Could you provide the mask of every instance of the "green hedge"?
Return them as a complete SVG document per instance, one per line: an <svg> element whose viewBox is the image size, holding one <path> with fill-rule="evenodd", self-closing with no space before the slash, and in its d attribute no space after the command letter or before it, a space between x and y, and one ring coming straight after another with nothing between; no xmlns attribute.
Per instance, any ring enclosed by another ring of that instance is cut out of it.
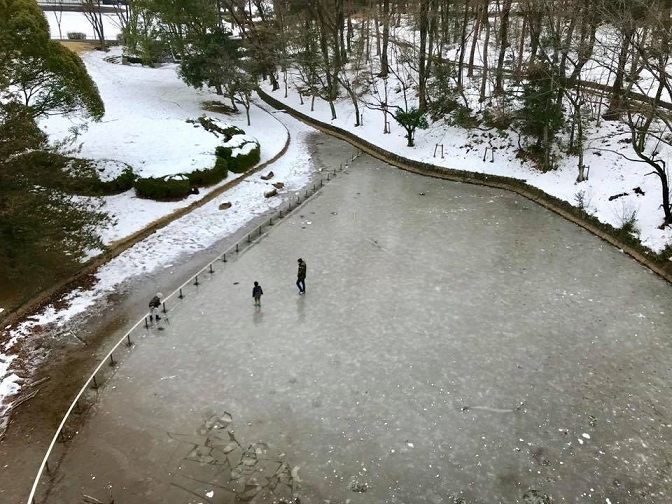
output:
<svg viewBox="0 0 672 504"><path fill-rule="evenodd" d="M111 180L101 181L92 160L71 157L48 151L32 151L13 158L10 162L14 164L16 170L22 170L26 167L30 167L32 180L38 184L48 188L61 190L69 194L74 194L84 196L102 196L122 193L132 188L135 178L132 168L127 165L118 176Z"/></svg>
<svg viewBox="0 0 672 504"><path fill-rule="evenodd" d="M133 188L136 176L131 167L127 166L122 172L121 174L114 179L109 181L98 181L105 195L118 194L127 191Z"/></svg>
<svg viewBox="0 0 672 504"><path fill-rule="evenodd" d="M256 142L245 142L255 144L248 154L239 154L233 157L233 148L222 146L216 148L216 159L214 168L198 170L189 173L162 177L137 178L134 185L137 197L162 201L169 201L183 198L189 195L192 187L207 187L218 183L227 177L229 171L236 173L243 173L260 161L260 145Z"/></svg>
<svg viewBox="0 0 672 504"><path fill-rule="evenodd" d="M139 198L150 199L160 201L169 201L182 199L188 196L191 191L191 185L189 179L186 175L169 175L162 177L157 177L137 178L134 185L136 194Z"/></svg>
<svg viewBox="0 0 672 504"><path fill-rule="evenodd" d="M80 195L93 196L102 196L119 194L132 189L136 176L131 167L127 165L118 176L113 179L104 181L100 180L95 168L92 164L91 160L70 158L69 166L70 170L66 175L67 181L64 189Z"/></svg>
<svg viewBox="0 0 672 504"><path fill-rule="evenodd" d="M254 141L255 146L251 151L245 154L240 153L236 156L232 156L233 150L231 147L224 146L220 146L215 149L215 152L218 159L225 159L228 164L228 169L235 173L243 173L260 161L260 145ZM248 142L242 145L244 145L254 142Z"/></svg>
<svg viewBox="0 0 672 504"><path fill-rule="evenodd" d="M228 175L228 162L224 159L217 156L214 168L198 170L186 174L192 187L207 187L216 184L225 179Z"/></svg>

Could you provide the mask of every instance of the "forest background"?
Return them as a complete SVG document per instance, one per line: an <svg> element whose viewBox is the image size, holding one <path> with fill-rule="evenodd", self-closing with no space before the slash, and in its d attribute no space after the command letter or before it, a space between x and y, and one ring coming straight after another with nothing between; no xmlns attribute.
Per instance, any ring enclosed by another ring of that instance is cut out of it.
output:
<svg viewBox="0 0 672 504"><path fill-rule="evenodd" d="M192 88L210 88L221 98L217 105L226 111L249 110L254 90L260 81L285 98L292 94L315 111L316 102L327 103L332 122L347 103L352 128L360 128L365 114L379 114L380 135L390 134L393 125L403 129L409 158L418 144L434 146L434 159L442 139L429 133L440 127L466 131L461 149L480 151L484 160L514 159L531 173L552 173L573 164L576 184L570 203L590 217L602 199L626 201L603 223L624 240L641 245L654 259L665 265L672 253L669 225L672 221L667 167L672 139L670 116L669 47L672 1L604 0L482 0L348 1L344 0L274 1L133 0L107 7L99 0L83 0L82 7L102 51L121 43L125 63L153 66L176 62L179 76ZM113 224L101 209L100 192L130 190L138 176L133 166L113 188L96 183L96 167L76 155L78 129L66 141L52 142L39 126L45 116L79 114L94 122L104 115L104 105L81 60L54 42L36 4L28 0L5 1L0 34L5 42L0 58L0 124L3 140L0 153L0 274L7 288L29 297L75 272L92 251L105 251L101 230ZM596 194L594 184L586 189L591 167L603 156L615 155L653 181L612 194ZM55 1L49 14L55 18L60 38L84 39L79 32L60 33L65 3ZM654 188L656 204L643 207L631 201ZM111 42L105 32L109 17L119 26L119 37Z"/></svg>

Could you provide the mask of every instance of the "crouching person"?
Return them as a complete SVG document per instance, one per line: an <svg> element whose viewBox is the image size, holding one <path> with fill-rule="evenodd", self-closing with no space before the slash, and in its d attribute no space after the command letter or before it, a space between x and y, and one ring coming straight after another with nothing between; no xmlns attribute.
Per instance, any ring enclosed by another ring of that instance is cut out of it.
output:
<svg viewBox="0 0 672 504"><path fill-rule="evenodd" d="M163 296L159 291L150 301L149 304L149 314L150 312L149 318L151 323L154 319L154 316L158 322L161 318L159 314L159 309L161 305L161 300Z"/></svg>

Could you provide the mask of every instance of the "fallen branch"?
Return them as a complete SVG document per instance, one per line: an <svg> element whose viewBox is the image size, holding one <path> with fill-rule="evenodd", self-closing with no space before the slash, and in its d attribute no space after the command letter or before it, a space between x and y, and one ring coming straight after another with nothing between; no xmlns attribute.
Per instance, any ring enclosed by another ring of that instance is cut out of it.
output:
<svg viewBox="0 0 672 504"><path fill-rule="evenodd" d="M40 389L38 389L23 396L22 396L18 399L12 404L11 409L13 409L17 407L36 396Z"/></svg>
<svg viewBox="0 0 672 504"><path fill-rule="evenodd" d="M27 387L31 387L29 388L35 387L51 379L49 375L38 380L27 385Z"/></svg>

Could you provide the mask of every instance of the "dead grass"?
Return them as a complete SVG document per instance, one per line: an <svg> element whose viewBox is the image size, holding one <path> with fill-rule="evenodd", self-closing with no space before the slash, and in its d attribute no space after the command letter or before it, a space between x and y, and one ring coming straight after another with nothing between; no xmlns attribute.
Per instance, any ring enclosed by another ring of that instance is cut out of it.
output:
<svg viewBox="0 0 672 504"><path fill-rule="evenodd" d="M229 115L235 114L236 112L233 108L220 101L214 100L204 101L201 104L201 108L207 111Z"/></svg>
<svg viewBox="0 0 672 504"><path fill-rule="evenodd" d="M60 42L66 47L77 54L95 49L97 45L97 41L93 40L64 40Z"/></svg>

